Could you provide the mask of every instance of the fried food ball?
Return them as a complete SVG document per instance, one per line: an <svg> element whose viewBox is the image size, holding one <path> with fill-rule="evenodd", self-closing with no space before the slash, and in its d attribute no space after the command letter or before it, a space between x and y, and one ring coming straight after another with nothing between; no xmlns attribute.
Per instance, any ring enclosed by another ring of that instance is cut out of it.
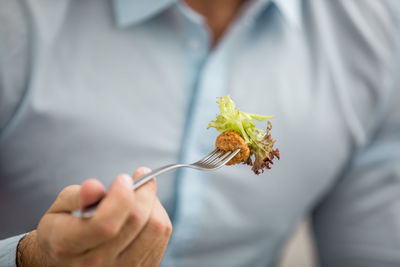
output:
<svg viewBox="0 0 400 267"><path fill-rule="evenodd" d="M237 164L242 162L246 162L249 157L250 153L249 147L248 146L245 142L244 140L237 132L233 131L226 131L222 133L217 137L215 147L225 151L233 151L239 148L242 149L225 165L230 165Z"/></svg>

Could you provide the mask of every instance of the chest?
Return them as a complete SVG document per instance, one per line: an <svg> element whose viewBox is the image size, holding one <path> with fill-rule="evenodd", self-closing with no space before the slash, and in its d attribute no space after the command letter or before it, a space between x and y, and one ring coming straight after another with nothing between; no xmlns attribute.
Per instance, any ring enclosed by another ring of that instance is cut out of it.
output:
<svg viewBox="0 0 400 267"><path fill-rule="evenodd" d="M232 218L220 211L226 209L235 217L258 217L253 226L259 228L266 224L271 225L271 234L281 225L270 221L271 216L278 221L292 220L304 210L333 183L351 153L353 141L342 107L342 100L336 94L338 88L329 79L340 78L344 84L347 80L332 73L328 64L317 70L312 63L313 54L301 39L273 38L270 32L243 50L226 49L223 53L216 51L199 66L198 61L191 62L183 51L181 40L177 31L165 24L156 23L123 32L116 30L107 22L94 28L91 20L70 21L69 30L50 42L43 40L31 69L28 95L16 128L3 144L0 153L2 190L8 194L17 195L29 191L25 198L39 208L38 215L50 204L60 189L70 184L79 183L89 177L97 177L107 185L120 172L132 173L136 167L144 165L154 168L180 160L187 162L192 160L191 155L203 155L211 151L217 134L212 130L205 130L207 123L215 117L217 110L214 97L229 93L242 111L275 115L272 132L283 157L271 171L259 177L253 175L247 166L238 166L210 174L210 182L205 192L208 218L214 218L214 222L203 224L208 232L224 229L230 231L247 228L246 223L229 224ZM161 198L164 203L174 198L174 184L175 174L171 173L159 180ZM190 153L182 154L185 139L190 139ZM95 34L89 34L88 29L99 29ZM238 194L245 196L245 202L238 198ZM363 87L355 89L363 93ZM192 102L194 94L198 99Z"/></svg>

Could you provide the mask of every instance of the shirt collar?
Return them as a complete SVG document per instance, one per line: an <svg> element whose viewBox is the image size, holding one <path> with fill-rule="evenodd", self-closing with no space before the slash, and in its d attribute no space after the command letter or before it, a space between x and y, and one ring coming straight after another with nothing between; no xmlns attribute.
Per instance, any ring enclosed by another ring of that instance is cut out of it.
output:
<svg viewBox="0 0 400 267"><path fill-rule="evenodd" d="M299 27L301 26L301 4L302 0L273 0L273 1L290 24L294 26Z"/></svg>
<svg viewBox="0 0 400 267"><path fill-rule="evenodd" d="M113 9L116 23L120 27L125 27L139 23L161 12L177 1L175 0L112 0Z"/></svg>
<svg viewBox="0 0 400 267"><path fill-rule="evenodd" d="M161 12L172 5L179 0L151 0L153 1L145 0L112 0L115 17L116 22L119 27L124 27L136 24L141 22ZM283 15L286 17L289 23L295 26L301 26L301 0L270 0L274 2ZM271 1L264 0L255 0L260 1L265 3L265 5L260 5L264 8Z"/></svg>

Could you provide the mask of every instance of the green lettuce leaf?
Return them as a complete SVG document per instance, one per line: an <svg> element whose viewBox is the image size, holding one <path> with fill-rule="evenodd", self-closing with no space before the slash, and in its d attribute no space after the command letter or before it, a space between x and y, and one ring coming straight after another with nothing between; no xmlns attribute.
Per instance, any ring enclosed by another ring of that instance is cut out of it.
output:
<svg viewBox="0 0 400 267"><path fill-rule="evenodd" d="M252 120L262 121L274 118L274 116L267 116L244 112L240 111L239 109L235 109L235 104L231 99L229 95L223 97L219 97L217 102L220 107L220 115L217 115L216 121L212 121L208 124L207 129L211 127L215 128L220 132L230 131L231 130L237 132L244 140L249 147L250 151L250 157L246 163L253 166L252 170L257 174L264 171L264 168L270 169L270 164L273 164L273 160L276 156L279 160L279 149L272 149L275 142L269 133L273 125L268 120L266 131L256 128L255 124Z"/></svg>

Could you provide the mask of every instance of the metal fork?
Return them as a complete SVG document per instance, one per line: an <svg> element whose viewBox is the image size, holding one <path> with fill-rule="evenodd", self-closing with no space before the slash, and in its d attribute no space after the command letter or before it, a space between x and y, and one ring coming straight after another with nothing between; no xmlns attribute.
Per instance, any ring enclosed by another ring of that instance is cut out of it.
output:
<svg viewBox="0 0 400 267"><path fill-rule="evenodd" d="M219 149L215 149L215 150L203 158L196 162L191 164L173 164L162 167L142 176L142 177L134 180L133 189L134 190L138 188L150 180L159 175L165 172L175 169L184 167L207 171L215 170L220 168L226 164L230 160L241 150L237 149L233 151L224 151ZM76 210L71 213L73 216L83 218L88 218L92 217L97 207L101 200L98 201L98 202L89 206L82 210Z"/></svg>

